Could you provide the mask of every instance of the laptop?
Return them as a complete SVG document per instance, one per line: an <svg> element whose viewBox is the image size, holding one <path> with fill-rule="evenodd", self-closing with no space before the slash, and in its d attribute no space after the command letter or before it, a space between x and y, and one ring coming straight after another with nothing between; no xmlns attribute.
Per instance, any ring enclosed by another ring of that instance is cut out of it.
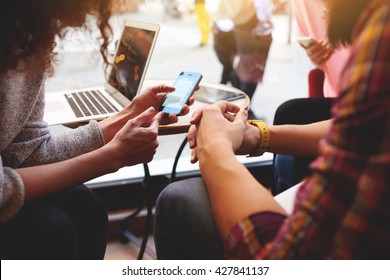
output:
<svg viewBox="0 0 390 280"><path fill-rule="evenodd" d="M146 72L156 41L160 28L159 24L134 21L127 21L124 25L121 37L117 45L114 60L105 78L106 80L104 84L91 87L64 91L52 93L47 93L45 97L45 104L44 120L50 125L60 124L69 125L88 122L93 119L100 120L110 116L123 109L140 91Z"/></svg>

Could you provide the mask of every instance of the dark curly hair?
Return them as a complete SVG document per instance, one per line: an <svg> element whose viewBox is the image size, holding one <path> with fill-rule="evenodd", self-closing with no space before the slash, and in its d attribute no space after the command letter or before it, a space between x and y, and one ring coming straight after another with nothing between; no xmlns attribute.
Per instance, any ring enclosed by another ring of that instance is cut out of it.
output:
<svg viewBox="0 0 390 280"><path fill-rule="evenodd" d="M96 17L98 27L101 34L101 38L100 51L106 64L108 64L107 57L107 48L112 34L112 30L109 21L111 14L113 0L3 0L0 12L0 74L16 68L18 61L27 59L32 55L37 56L43 67L50 73L53 69L52 65L54 53L55 39L57 35L62 39L68 27L85 27L85 23L87 15L92 15Z"/></svg>

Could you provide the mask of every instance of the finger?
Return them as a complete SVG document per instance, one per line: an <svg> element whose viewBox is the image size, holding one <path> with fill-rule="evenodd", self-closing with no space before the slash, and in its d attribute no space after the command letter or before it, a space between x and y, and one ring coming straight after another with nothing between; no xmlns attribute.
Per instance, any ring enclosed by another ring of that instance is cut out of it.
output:
<svg viewBox="0 0 390 280"><path fill-rule="evenodd" d="M162 104L163 99L164 101L168 94L168 92L158 92L160 93L156 93L155 95L158 100L161 101Z"/></svg>
<svg viewBox="0 0 390 280"><path fill-rule="evenodd" d="M161 85L157 85L149 88L149 90L156 94L163 92L171 92L175 90L175 88L174 87L163 84L159 84Z"/></svg>
<svg viewBox="0 0 390 280"><path fill-rule="evenodd" d="M235 118L234 115L233 115L230 113L226 112L223 114L226 119L231 122L233 122Z"/></svg>
<svg viewBox="0 0 390 280"><path fill-rule="evenodd" d="M206 105L206 106L202 108L195 111L192 115L190 121L191 124L195 124L199 122L201 118L203 113L203 109L207 107L208 106L210 105Z"/></svg>
<svg viewBox="0 0 390 280"><path fill-rule="evenodd" d="M214 104L221 108L220 109L222 113L226 113L227 112L235 114L239 112L240 111L240 107L233 103L224 101L220 101Z"/></svg>
<svg viewBox="0 0 390 280"><path fill-rule="evenodd" d="M247 120L248 116L248 112L246 110L242 109L236 114L236 115L233 121L234 122L244 122L244 124Z"/></svg>
<svg viewBox="0 0 390 280"><path fill-rule="evenodd" d="M240 107L230 102L224 101L218 101L218 102L211 105L206 106L194 112L191 118L190 122L191 124L195 124L199 122L202 116L204 108L205 109L210 108L210 106L216 107L220 108L219 109L225 117L226 119L231 120L232 116L233 114L233 116L238 112L240 111Z"/></svg>
<svg viewBox="0 0 390 280"><path fill-rule="evenodd" d="M172 123L176 123L178 120L178 116L174 114L170 113L169 115L168 113L169 122Z"/></svg>
<svg viewBox="0 0 390 280"><path fill-rule="evenodd" d="M194 104L195 100L195 99L192 95L187 102L187 105L190 106Z"/></svg>
<svg viewBox="0 0 390 280"><path fill-rule="evenodd" d="M183 116L188 114L190 110L189 106L188 105L184 105L180 114L180 116Z"/></svg>
<svg viewBox="0 0 390 280"><path fill-rule="evenodd" d="M193 164L197 162L198 160L196 149L192 149L191 152L191 157L190 162Z"/></svg>
<svg viewBox="0 0 390 280"><path fill-rule="evenodd" d="M166 99L168 93L174 91L175 89L175 88L170 86L164 85L157 85L159 86L155 86L149 89L152 93L154 93L159 102L163 103L162 102Z"/></svg>
<svg viewBox="0 0 390 280"><path fill-rule="evenodd" d="M324 47L322 43L318 42L320 43L317 43L306 49L306 52L309 57L311 57L319 54L323 52L324 51Z"/></svg>
<svg viewBox="0 0 390 280"><path fill-rule="evenodd" d="M314 52L320 48L321 48L321 42L316 42L305 48L306 52L309 53Z"/></svg>
<svg viewBox="0 0 390 280"><path fill-rule="evenodd" d="M149 107L148 109L144 111L140 114L134 118L128 121L133 121L136 125L141 126L149 123L151 119L155 116L156 112L155 108L153 107Z"/></svg>
<svg viewBox="0 0 390 280"><path fill-rule="evenodd" d="M195 125L191 125L188 132L187 137L189 145L190 148L193 149L197 146L196 137L196 127Z"/></svg>
<svg viewBox="0 0 390 280"><path fill-rule="evenodd" d="M328 60L332 55L333 53L333 49L329 49L327 53L325 54L324 59L324 60Z"/></svg>
<svg viewBox="0 0 390 280"><path fill-rule="evenodd" d="M163 120L164 114L163 112L158 112L160 113L157 113L154 117L150 126L150 128L159 130L158 129Z"/></svg>

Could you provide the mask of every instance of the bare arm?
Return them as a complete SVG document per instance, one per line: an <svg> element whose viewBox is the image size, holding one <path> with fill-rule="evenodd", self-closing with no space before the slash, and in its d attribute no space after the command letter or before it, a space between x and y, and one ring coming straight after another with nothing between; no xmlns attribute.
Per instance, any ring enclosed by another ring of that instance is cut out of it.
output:
<svg viewBox="0 0 390 280"><path fill-rule="evenodd" d="M332 120L327 120L305 125L281 125L269 126L270 132L270 145L269 152L280 154L286 154L296 156L316 156L318 152L318 144L320 139L325 135L329 128ZM251 153L260 143L260 134L258 128L250 124L246 124L245 135L242 144L235 153L243 155Z"/></svg>
<svg viewBox="0 0 390 280"><path fill-rule="evenodd" d="M269 126L271 136L269 152L281 154L286 154L296 156L316 156L318 153L318 144L320 139L325 136L330 127L332 120L327 120L305 125L281 125ZM258 128L250 124L246 123L242 142L239 148L235 149L235 153L239 155L245 155L250 153L260 144L260 134ZM197 137L190 129L188 137L191 149L195 148L197 144ZM195 124L200 121L202 115L202 111L198 111L193 114L191 122ZM229 114L224 114L225 118L231 121L234 120ZM193 154L192 162L197 162L196 154Z"/></svg>
<svg viewBox="0 0 390 280"><path fill-rule="evenodd" d="M318 153L318 144L320 139L325 136L331 125L331 120L323 121L305 125L284 125L272 126L270 127L271 137L270 147L269 151L273 153L294 155L295 156L316 156Z"/></svg>
<svg viewBox="0 0 390 280"><path fill-rule="evenodd" d="M274 199L270 192L261 185L237 159L234 151L241 151L244 155L253 150L259 144L259 132L257 127L250 125L246 122L247 113L232 105L227 103L218 103L212 106L207 107L202 111L195 113L189 133L189 140L190 146L193 150L192 161L199 159L200 168L208 190L213 211L221 236L226 236L233 225L252 214L259 212L269 211L286 215L286 213ZM318 141L327 131L331 122L329 120L309 125L293 125L271 126L271 152L298 155L316 155ZM225 112L237 113L236 117L232 117Z"/></svg>
<svg viewBox="0 0 390 280"><path fill-rule="evenodd" d="M159 125L177 122L178 116L171 114L167 115L162 113L157 112L165 98L167 93L174 90L172 86L159 85L146 90L141 94L137 95L127 107L115 115L100 122L99 126L102 132L106 145L96 150L68 160L47 165L22 168L17 170L22 178L25 188L25 199L28 201L49 194L58 192L105 174L116 171L121 167L144 163L151 161L159 144L157 138ZM189 106L195 101L192 97L183 108L182 115L189 113Z"/></svg>
<svg viewBox="0 0 390 280"><path fill-rule="evenodd" d="M162 113L156 114L155 108L149 108L148 110L126 123L108 144L94 151L65 161L44 165L22 168L17 170L23 181L25 188L25 200L29 201L42 196L58 192L105 174L116 171L122 167L150 161L153 157L158 146L158 128L162 117Z"/></svg>
<svg viewBox="0 0 390 280"><path fill-rule="evenodd" d="M222 112L235 110L232 104L224 103L218 103L221 105L213 105L206 108L200 121L197 125L192 126L192 132L196 134L197 146L194 151L199 159L200 168L208 190L215 219L221 235L225 237L234 224L253 213L264 211L270 211L285 214L284 210L281 207L273 198L269 191L259 184L242 164L235 157L234 151L242 142L246 124L247 112L242 110L239 111L233 121L227 120Z"/></svg>
<svg viewBox="0 0 390 280"><path fill-rule="evenodd" d="M221 237L227 236L232 227L238 222L252 214L265 211L270 211L287 215L286 213L274 199L271 193L258 182L250 173L247 168L240 163L235 157L233 152L227 152L229 149L228 145L222 145L220 144L213 147L211 146L200 155L200 166L203 178L205 180L211 202L212 208Z"/></svg>

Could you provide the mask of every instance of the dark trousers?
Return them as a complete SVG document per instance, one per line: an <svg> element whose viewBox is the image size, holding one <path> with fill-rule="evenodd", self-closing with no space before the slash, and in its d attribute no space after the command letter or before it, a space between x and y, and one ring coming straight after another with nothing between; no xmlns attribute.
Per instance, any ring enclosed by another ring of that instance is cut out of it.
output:
<svg viewBox="0 0 390 280"><path fill-rule="evenodd" d="M107 234L108 221L106 208L101 200L90 190L85 185L80 185L70 190L60 194L35 201L25 206L17 216L5 223L0 224L0 256L2 260L7 259L87 259L91 260L104 258L107 241Z"/></svg>

